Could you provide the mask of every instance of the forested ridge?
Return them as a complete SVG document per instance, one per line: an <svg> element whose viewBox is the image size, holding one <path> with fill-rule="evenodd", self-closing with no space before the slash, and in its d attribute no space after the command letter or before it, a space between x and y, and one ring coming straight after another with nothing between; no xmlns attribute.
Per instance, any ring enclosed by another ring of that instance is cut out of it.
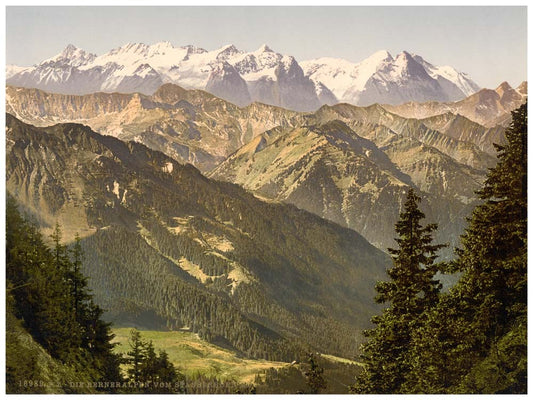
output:
<svg viewBox="0 0 533 400"><path fill-rule="evenodd" d="M110 324L101 319L103 310L94 303L92 295L87 287L87 279L81 272L82 263L87 262L79 238L69 247L61 242L61 228L57 224L49 241L43 237L36 225L21 214L14 199L8 194L7 209L7 280L6 387L7 393L96 393L141 394L188 393L192 394L279 393L314 393L327 387L326 382L331 382L329 389L335 393L347 391L347 383L358 367L319 358L320 367L313 357L308 365L301 346L294 348L292 356L303 360L301 364L277 370L272 368L257 376L253 383L240 383L232 379L198 374L187 378L170 361L164 348L156 348L152 342L144 339L141 332L132 328L128 341L129 349L126 353L116 353ZM198 306L195 311L199 318L195 322L201 327L205 322L202 311L210 307L209 299L191 296ZM243 333L236 321L230 319L228 323L241 337ZM275 345L271 342L265 351L271 352ZM224 306L219 305L215 312L224 312Z"/></svg>

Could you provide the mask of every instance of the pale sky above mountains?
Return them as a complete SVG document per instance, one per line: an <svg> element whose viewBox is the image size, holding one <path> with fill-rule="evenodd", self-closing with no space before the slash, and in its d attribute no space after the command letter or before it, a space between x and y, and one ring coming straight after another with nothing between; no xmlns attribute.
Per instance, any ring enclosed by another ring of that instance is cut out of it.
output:
<svg viewBox="0 0 533 400"><path fill-rule="evenodd" d="M275 51L293 56L299 61L322 57L334 57L359 62L379 50L388 50L394 55L404 50L418 54L434 65L449 65L468 74L482 87L494 88L505 80L515 87L527 78L527 7L288 7L27 7L11 7L6 7L6 63L22 66L32 65L59 53L70 43L90 52L101 54L130 42L154 43L167 40L175 46L194 45L211 50L233 43L239 50L252 51L266 43Z"/></svg>

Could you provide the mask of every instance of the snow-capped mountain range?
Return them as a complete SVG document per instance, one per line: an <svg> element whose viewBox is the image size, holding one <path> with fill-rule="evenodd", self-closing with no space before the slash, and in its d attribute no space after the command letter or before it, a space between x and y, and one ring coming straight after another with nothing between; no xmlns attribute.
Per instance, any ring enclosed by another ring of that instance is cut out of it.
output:
<svg viewBox="0 0 533 400"><path fill-rule="evenodd" d="M333 58L321 58L300 63L306 74L315 82L320 82L330 89L339 101L363 106L375 103L400 104L409 101L423 102L432 100L441 101L454 101L459 100L480 90L479 86L470 78L466 74L458 72L454 68L447 66L440 67L432 65L421 57L404 51L394 57L387 51L383 50L375 53L358 64Z"/></svg>
<svg viewBox="0 0 533 400"><path fill-rule="evenodd" d="M256 101L300 111L312 111L324 104L346 102L358 105L377 103L399 104L409 101L456 101L474 93L480 89L467 75L447 66L443 67L434 66L421 57L404 51L395 57L386 51L380 51L359 63L333 58L322 58L298 63L293 56L279 54L264 44L254 52L242 51L231 45L210 51L194 46L174 47L170 42L161 42L151 45L139 43L127 44L99 56L69 45L59 54L31 67L7 66L6 75L8 85L40 89L63 94L85 94L99 91L153 94L163 83L175 83L187 89L202 89L241 106Z"/></svg>

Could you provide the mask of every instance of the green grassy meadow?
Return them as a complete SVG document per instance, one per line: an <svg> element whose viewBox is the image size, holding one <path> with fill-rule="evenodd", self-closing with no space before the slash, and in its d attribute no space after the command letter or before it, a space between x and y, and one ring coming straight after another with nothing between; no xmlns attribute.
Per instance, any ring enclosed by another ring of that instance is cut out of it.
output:
<svg viewBox="0 0 533 400"><path fill-rule="evenodd" d="M230 351L209 343L199 338L197 334L185 331L150 331L140 330L143 340L152 341L156 351L164 350L168 353L169 359L177 368L189 378L199 374L224 380L234 380L241 383L251 383L256 375L271 367L280 368L288 365L287 363L262 360L253 360L240 358ZM129 351L128 339L132 328L116 328L112 330L115 335L113 342L118 343L114 350L119 353L125 353Z"/></svg>

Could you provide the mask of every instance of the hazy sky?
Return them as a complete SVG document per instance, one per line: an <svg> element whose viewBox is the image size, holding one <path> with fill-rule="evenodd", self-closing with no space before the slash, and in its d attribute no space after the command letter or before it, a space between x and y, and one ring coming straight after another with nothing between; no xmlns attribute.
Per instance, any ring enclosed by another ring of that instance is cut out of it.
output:
<svg viewBox="0 0 533 400"><path fill-rule="evenodd" d="M191 44L210 50L234 43L240 50L253 51L265 43L278 52L294 56L299 61L325 56L343 58L356 63L379 50L386 49L394 55L403 50L418 54L435 65L450 65L470 75L480 86L493 88L503 81L507 81L514 87L527 78L527 7L276 7L56 7L6 7L6 63L24 66L35 64L60 52L70 43L98 55L129 42L141 42L149 44L168 39L175 47Z"/></svg>

